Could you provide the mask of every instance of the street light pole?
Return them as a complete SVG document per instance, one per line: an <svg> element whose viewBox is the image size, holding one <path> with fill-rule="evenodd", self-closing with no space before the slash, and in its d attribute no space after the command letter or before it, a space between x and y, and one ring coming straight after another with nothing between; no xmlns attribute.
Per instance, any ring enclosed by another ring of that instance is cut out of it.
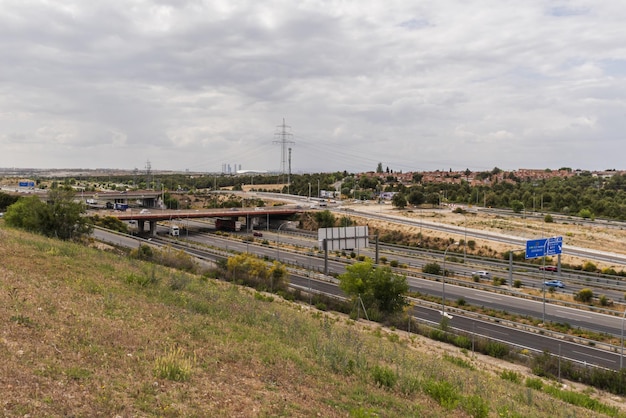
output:
<svg viewBox="0 0 626 418"><path fill-rule="evenodd" d="M620 366L620 370L621 370L623 365L624 349L624 320L626 317L626 310L625 310L623 315L621 327L621 347Z"/></svg>
<svg viewBox="0 0 626 418"><path fill-rule="evenodd" d="M279 226L277 230L277 256L276 258L278 262L279 260L279 243L280 243L279 239L280 229L285 225L289 224L289 222L285 222L280 225Z"/></svg>
<svg viewBox="0 0 626 418"><path fill-rule="evenodd" d="M446 258L447 252L450 247L454 245L458 245L458 242L454 242L449 244L446 248L444 252L443 259L443 263L442 290L442 310L441 312L443 316L446 316L445 309L445 283L446 271L445 267L446 263Z"/></svg>
<svg viewBox="0 0 626 418"><path fill-rule="evenodd" d="M465 229L464 234L464 264L468 263L467 262L467 220L467 216L464 212L463 214L464 218L464 225Z"/></svg>

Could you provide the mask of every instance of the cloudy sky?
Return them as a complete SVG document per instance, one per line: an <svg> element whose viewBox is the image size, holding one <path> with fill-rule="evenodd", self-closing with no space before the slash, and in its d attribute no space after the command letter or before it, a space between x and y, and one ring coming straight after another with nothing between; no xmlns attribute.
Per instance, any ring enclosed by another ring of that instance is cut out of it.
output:
<svg viewBox="0 0 626 418"><path fill-rule="evenodd" d="M153 170L185 170L219 173L226 163L235 168L275 171L290 167L293 173L344 170L351 172L374 170L379 162L393 171L518 169L523 168L626 169L626 7L622 0L523 1L503 0L372 1L368 0L0 0L0 167L145 169L148 162Z"/></svg>

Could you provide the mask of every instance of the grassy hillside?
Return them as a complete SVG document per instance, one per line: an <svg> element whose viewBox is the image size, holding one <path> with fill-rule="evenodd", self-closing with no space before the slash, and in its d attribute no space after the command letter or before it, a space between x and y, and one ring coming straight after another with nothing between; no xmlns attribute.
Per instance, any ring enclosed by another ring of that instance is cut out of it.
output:
<svg viewBox="0 0 626 418"><path fill-rule="evenodd" d="M5 228L0 221L0 416L129 416L204 417L208 416L253 417L295 416L310 417L494 416L505 417L590 417L605 414L617 416L619 411L589 399L589 410L550 396L547 392L560 393L553 384L525 379L513 372L497 374L481 371L481 364L467 352L442 355L428 348L434 343L416 336L408 338L372 325L361 325L341 316L324 313L247 290L236 285L192 275L127 258L122 255L49 239Z"/></svg>

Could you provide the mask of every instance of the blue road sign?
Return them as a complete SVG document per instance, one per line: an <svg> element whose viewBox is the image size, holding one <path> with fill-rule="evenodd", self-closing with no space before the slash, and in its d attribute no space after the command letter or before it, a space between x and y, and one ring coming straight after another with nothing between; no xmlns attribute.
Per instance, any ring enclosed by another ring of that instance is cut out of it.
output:
<svg viewBox="0 0 626 418"><path fill-rule="evenodd" d="M540 257L544 256L547 242L547 238L541 238L543 239L530 240L526 241L526 251L525 258L528 259Z"/></svg>
<svg viewBox="0 0 626 418"><path fill-rule="evenodd" d="M526 241L526 253L525 257L526 259L562 254L562 236L558 236L556 237L545 238L539 239Z"/></svg>
<svg viewBox="0 0 626 418"><path fill-rule="evenodd" d="M546 251L546 255L550 256L551 255L557 255L562 253L562 236L558 236L556 237L552 237L548 238Z"/></svg>

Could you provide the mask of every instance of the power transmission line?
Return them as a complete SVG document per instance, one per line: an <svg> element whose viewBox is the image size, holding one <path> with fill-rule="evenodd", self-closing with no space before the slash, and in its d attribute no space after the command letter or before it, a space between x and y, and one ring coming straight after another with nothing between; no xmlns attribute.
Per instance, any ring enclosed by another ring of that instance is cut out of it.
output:
<svg viewBox="0 0 626 418"><path fill-rule="evenodd" d="M283 183L284 181L284 176L286 171L287 161L286 162L288 144L296 143L291 139L293 135L287 130L292 128L285 124L285 120L283 117L283 124L277 126L277 131L275 135L278 139L272 142L281 144L281 166L280 170L283 176ZM289 147L289 152L291 149Z"/></svg>

